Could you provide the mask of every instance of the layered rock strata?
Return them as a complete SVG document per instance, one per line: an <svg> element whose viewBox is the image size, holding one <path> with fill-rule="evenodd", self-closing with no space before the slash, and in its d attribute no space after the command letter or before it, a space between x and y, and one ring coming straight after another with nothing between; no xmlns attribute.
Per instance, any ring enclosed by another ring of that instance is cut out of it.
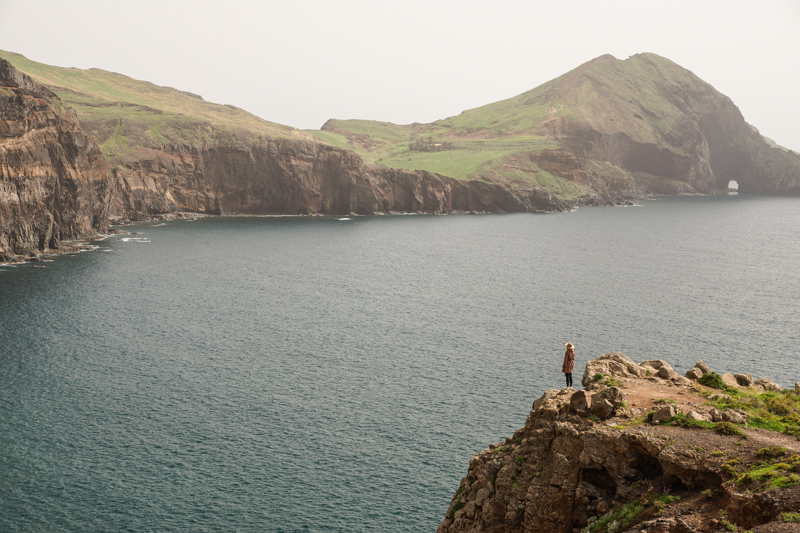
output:
<svg viewBox="0 0 800 533"><path fill-rule="evenodd" d="M728 424L747 424L732 408L721 413L706 404L699 385L675 373L664 361L652 360L637 364L617 351L589 362L583 381L600 385L588 390L548 390L535 402L526 422L514 435L474 455L438 529L439 533L520 532L573 533L579 531L654 531L682 533L753 527L781 521L782 513L793 512L800 503L800 478L790 472L800 472L800 444L795 437L770 431L743 428L738 435L729 436L710 430L712 418ZM753 472L767 464L776 471L767 480L786 475L772 490L764 491ZM681 414L687 425L659 425ZM648 421L641 417L649 410Z"/></svg>
<svg viewBox="0 0 800 533"><path fill-rule="evenodd" d="M0 261L14 259L15 255L34 254L40 251L59 248L61 240L89 238L106 229L111 188L108 178L108 165L92 138L81 130L74 112L67 108L55 94L16 69L4 60L0 60Z"/></svg>
<svg viewBox="0 0 800 533"><path fill-rule="evenodd" d="M368 214L400 212L435 213L470 212L526 212L564 210L568 206L539 187L509 189L497 184L480 181L461 181L425 171L408 171L366 163L354 152L310 141L277 139L239 143L229 134L220 131L217 140L200 148L170 146L159 150L140 150L128 157L114 171L121 192L114 198L113 212L128 218L182 211L215 214Z"/></svg>

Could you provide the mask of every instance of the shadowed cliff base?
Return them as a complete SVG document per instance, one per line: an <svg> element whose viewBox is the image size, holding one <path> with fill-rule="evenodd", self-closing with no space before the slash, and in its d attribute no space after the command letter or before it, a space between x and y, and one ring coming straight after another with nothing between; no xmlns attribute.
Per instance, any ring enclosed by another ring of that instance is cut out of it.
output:
<svg viewBox="0 0 800 533"><path fill-rule="evenodd" d="M108 164L93 140L80 129L74 111L66 107L56 95L4 61L0 59L0 261L12 259L14 254L32 254L49 249L58 249L62 240L89 238L106 229L111 188L108 179Z"/></svg>
<svg viewBox="0 0 800 533"><path fill-rule="evenodd" d="M536 400L524 426L511 437L474 456L439 528L439 533L472 532L663 532L684 533L726 530L793 531L800 502L800 382L787 391L767 378L754 379L746 374L717 376L702 361L682 377L664 360L650 360L637 364L622 354L614 351L588 363L583 376L584 390L552 389Z"/></svg>

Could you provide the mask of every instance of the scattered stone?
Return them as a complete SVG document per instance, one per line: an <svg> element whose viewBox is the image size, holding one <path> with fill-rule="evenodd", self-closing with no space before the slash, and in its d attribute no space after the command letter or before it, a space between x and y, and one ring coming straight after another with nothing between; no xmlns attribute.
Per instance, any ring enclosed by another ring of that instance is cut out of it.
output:
<svg viewBox="0 0 800 533"><path fill-rule="evenodd" d="M800 382L796 382L795 385L795 390L800 391Z"/></svg>
<svg viewBox="0 0 800 533"><path fill-rule="evenodd" d="M751 375L744 373L736 374L734 376L740 386L747 387L753 387L755 383L754 379Z"/></svg>
<svg viewBox="0 0 800 533"><path fill-rule="evenodd" d="M686 372L685 377L691 380L695 380L695 381L701 377L702 377L703 373L701 369L696 367L694 367Z"/></svg>
<svg viewBox="0 0 800 533"><path fill-rule="evenodd" d="M730 395L721 393L717 393L709 396L708 399L716 401L717 400L730 400L732 399Z"/></svg>
<svg viewBox="0 0 800 533"><path fill-rule="evenodd" d="M746 413L744 410L740 410L726 409L721 413L721 417L723 421L729 422L737 424L747 424L748 418Z"/></svg>
<svg viewBox="0 0 800 533"><path fill-rule="evenodd" d="M696 530L680 517L676 518L659 518L642 523L637 526L636 531L640 531L644 533L696 533Z"/></svg>
<svg viewBox="0 0 800 533"><path fill-rule="evenodd" d="M761 377L756 380L755 384L763 387L767 391L778 391L782 390L782 387L773 381L765 377Z"/></svg>
<svg viewBox="0 0 800 533"><path fill-rule="evenodd" d="M708 422L712 421L712 416L707 412L690 411L686 416L687 419L700 421L704 421Z"/></svg>
<svg viewBox="0 0 800 533"><path fill-rule="evenodd" d="M652 418L652 422L656 424L667 421L675 416L678 412L677 408L673 405L667 405L655 411Z"/></svg>
<svg viewBox="0 0 800 533"><path fill-rule="evenodd" d="M687 387L692 385L692 381L689 379L685 377L684 377L677 374L672 379L673 383L677 385L687 386Z"/></svg>

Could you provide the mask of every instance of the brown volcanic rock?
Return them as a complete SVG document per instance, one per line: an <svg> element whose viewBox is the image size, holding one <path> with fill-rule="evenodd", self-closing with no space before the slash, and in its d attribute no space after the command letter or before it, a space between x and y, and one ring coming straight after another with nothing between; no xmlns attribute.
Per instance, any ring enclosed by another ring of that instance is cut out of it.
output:
<svg viewBox="0 0 800 533"><path fill-rule="evenodd" d="M614 361L613 376L625 382L624 389L605 388L591 394L570 389L550 389L535 401L524 427L516 431L513 436L475 455L438 529L439 533L483 532L572 533L615 508L639 501L645 510L631 523L617 531L717 531L722 526L720 510L727 512L728 520L743 528L754 528L767 523L777 527L780 513L794 511L800 498L800 485L758 495L744 494L734 481L740 474L762 464L758 450L768 446L787 447L786 458L800 451L797 439L780 433L744 428L748 440L707 430L647 424L640 421L626 427L630 420L622 417L594 423L578 413L599 400L624 394L629 405L643 413L666 404L669 417L680 411L700 410L696 417L708 418L702 405L705 401L692 382L686 387L671 381L636 376L640 367L618 351L586 364L593 367ZM679 493L681 498L660 511L655 504L661 495Z"/></svg>
<svg viewBox="0 0 800 533"><path fill-rule="evenodd" d="M109 190L108 165L91 137L82 131L73 112L65 107L57 96L16 69L4 60L0 60L0 252L20 254L58 247L60 239L90 238L107 228Z"/></svg>
<svg viewBox="0 0 800 533"><path fill-rule="evenodd" d="M354 152L318 143L300 140L272 139L249 143L238 143L228 135L221 134L216 143L199 148L169 146L162 150L142 149L131 155L115 171L121 193L114 199L113 212L133 218L140 216L182 211L218 214L367 214L399 212L449 213L454 212L541 211L564 210L567 206L540 188L532 187L511 190L500 185L478 181L461 181L425 171L408 171L366 163Z"/></svg>

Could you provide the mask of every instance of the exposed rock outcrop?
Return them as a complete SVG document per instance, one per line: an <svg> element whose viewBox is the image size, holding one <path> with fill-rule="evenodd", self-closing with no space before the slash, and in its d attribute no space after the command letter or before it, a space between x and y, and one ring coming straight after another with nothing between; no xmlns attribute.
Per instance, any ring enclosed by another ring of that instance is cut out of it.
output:
<svg viewBox="0 0 800 533"><path fill-rule="evenodd" d="M736 104L693 73L658 55L645 53L622 60L604 54L542 87L540 99L562 99L578 119L563 117L546 122L549 134L560 142L582 168L591 168L590 161L608 161L626 172L628 184L616 180L616 190L638 190L654 194L710 193L727 190L729 180L736 180L742 193L800 194L800 155L772 145L753 127L746 122ZM592 105L583 104L582 96L588 87L593 92Z"/></svg>
<svg viewBox="0 0 800 533"><path fill-rule="evenodd" d="M200 148L170 146L160 150L140 150L128 156L115 170L120 192L113 202L113 213L131 218L142 216L182 211L216 214L367 214L399 212L447 213L458 212L523 212L564 210L568 206L538 187L509 189L500 185L478 181L461 181L424 171L407 171L366 163L354 152L309 141L280 139L240 142L228 133L220 132L216 141Z"/></svg>
<svg viewBox="0 0 800 533"><path fill-rule="evenodd" d="M749 529L779 519L780 513L790 511L800 502L800 483L791 472L800 470L800 445L795 437L784 434L745 429L746 434L731 436L707 429L712 417L720 422L721 433L747 424L747 413L741 410L700 407L704 400L694 383L676 383L673 369L665 361L649 360L638 365L619 352L612 352L587 363L584 379L592 386L601 381L593 376L602 373L608 378L625 385L596 387L594 391L548 390L534 403L524 427L515 432L513 436L475 455L438 529L439 533L484 532L525 532L572 533L576 531L649 531L678 532L732 530L734 525ZM748 468L764 468L764 457L771 457L777 473L764 479L784 474L779 490L765 493L755 474L748 474ZM651 416L634 420L630 418L637 406L651 409ZM648 370L670 369L666 378L646 374ZM616 417L606 422L598 422L599 412ZM740 447L742 438L749 438L747 447ZM602 527L593 527L603 517ZM787 401L795 402L794 396L786 396Z"/></svg>
<svg viewBox="0 0 800 533"><path fill-rule="evenodd" d="M0 256L11 261L14 256L58 248L61 240L89 238L106 229L110 194L107 163L91 137L81 130L74 112L67 108L53 92L35 82L0 58Z"/></svg>

